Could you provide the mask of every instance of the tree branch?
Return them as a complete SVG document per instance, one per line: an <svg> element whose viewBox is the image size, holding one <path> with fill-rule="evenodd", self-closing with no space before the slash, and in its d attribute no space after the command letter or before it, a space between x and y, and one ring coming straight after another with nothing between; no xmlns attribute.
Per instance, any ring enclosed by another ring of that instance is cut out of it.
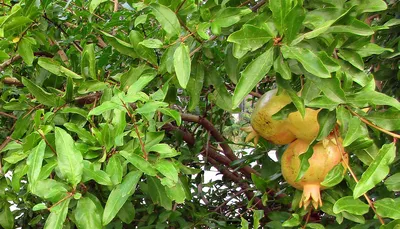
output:
<svg viewBox="0 0 400 229"><path fill-rule="evenodd" d="M4 62L0 65L0 72L2 71L10 65L19 60L23 58L18 54L16 55L10 59ZM34 56L44 56L52 58L54 55L50 53L46 52L34 52Z"/></svg>

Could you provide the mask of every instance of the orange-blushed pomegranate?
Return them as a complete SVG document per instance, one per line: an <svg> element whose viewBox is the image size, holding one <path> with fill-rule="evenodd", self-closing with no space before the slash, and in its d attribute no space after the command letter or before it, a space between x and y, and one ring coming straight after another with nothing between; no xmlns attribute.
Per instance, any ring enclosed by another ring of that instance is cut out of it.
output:
<svg viewBox="0 0 400 229"><path fill-rule="evenodd" d="M320 191L326 188L320 185L320 184L331 169L339 163L348 162L348 156L346 152L342 157L342 152L345 152L340 139L336 142L335 138L329 135L326 139L316 144L313 148L313 155L309 160L310 166L302 178L296 182L296 178L300 169L300 161L299 156L307 150L309 142L299 139L291 143L284 153L281 162L282 175L289 184L299 190L303 190L302 197L299 206L302 207L307 208L311 202L315 209L322 205L322 201L320 195Z"/></svg>

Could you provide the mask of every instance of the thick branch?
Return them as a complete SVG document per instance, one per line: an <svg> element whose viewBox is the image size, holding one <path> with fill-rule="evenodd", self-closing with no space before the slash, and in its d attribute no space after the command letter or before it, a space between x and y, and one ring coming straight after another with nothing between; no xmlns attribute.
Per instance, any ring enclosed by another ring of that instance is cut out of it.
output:
<svg viewBox="0 0 400 229"><path fill-rule="evenodd" d="M17 55L16 55L10 59L4 62L0 65L0 72L2 71L10 65L19 60L22 58L18 53ZM52 58L53 56L53 55L47 52L34 52L34 55L37 56L44 56Z"/></svg>
<svg viewBox="0 0 400 229"><path fill-rule="evenodd" d="M194 122L199 124L203 126L205 129L209 131L211 135L215 138L215 140L219 142L219 144L223 150L224 154L232 161L234 161L238 159L229 145L226 143L224 138L214 126L212 123L205 118L190 114L181 114L182 120L190 122ZM243 169L244 173L247 177L251 177L251 173L258 174L258 172L248 166L244 166Z"/></svg>

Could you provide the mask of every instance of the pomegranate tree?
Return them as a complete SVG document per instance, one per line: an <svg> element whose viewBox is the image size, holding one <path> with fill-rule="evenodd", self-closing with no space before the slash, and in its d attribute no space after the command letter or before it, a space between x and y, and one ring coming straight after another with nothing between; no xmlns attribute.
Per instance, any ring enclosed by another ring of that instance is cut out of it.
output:
<svg viewBox="0 0 400 229"><path fill-rule="evenodd" d="M315 209L322 205L322 201L320 195L320 190L327 188L321 185L321 183L330 170L338 164L344 161L348 162L348 155L344 151L340 138L337 143L333 136L329 136L329 137L318 143L313 147L313 156L308 160L310 165L303 177L298 182L296 179L300 169L300 164L301 162L299 156L307 151L309 142L299 139L291 143L284 153L281 162L282 175L289 184L299 190L303 190L302 198L299 205L302 207L307 208L311 202ZM341 155L343 151L345 155Z"/></svg>

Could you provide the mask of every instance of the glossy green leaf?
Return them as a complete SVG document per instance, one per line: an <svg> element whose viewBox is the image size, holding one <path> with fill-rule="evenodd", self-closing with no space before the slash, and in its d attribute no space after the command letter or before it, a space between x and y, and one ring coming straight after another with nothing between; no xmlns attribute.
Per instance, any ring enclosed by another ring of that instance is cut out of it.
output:
<svg viewBox="0 0 400 229"><path fill-rule="evenodd" d="M376 209L378 215L379 215L382 217L386 217L394 219L400 219L400 208L399 210L400 202L400 198L393 199L389 198L383 198L385 199L378 200L374 202L374 205Z"/></svg>
<svg viewBox="0 0 400 229"><path fill-rule="evenodd" d="M367 24L358 20L354 19L352 22L346 25L339 25L331 26L328 31L332 33L349 33L361 36L369 36L375 33L374 32Z"/></svg>
<svg viewBox="0 0 400 229"><path fill-rule="evenodd" d="M154 49L158 48L162 48L163 46L163 45L162 41L161 41L157 39L152 39L153 38L149 39L146 39L138 43L141 45L145 46L145 47Z"/></svg>
<svg viewBox="0 0 400 229"><path fill-rule="evenodd" d="M85 46L81 57L81 72L83 76L88 77L88 76L92 78L93 79L97 79L96 66L95 53L94 48L94 44L89 44Z"/></svg>
<svg viewBox="0 0 400 229"><path fill-rule="evenodd" d="M322 224L316 223L307 223L306 227L308 228L317 229L325 229L325 228Z"/></svg>
<svg viewBox="0 0 400 229"><path fill-rule="evenodd" d="M300 225L301 222L300 217L298 214L292 214L291 218L290 218L282 223L282 226L285 227L294 227Z"/></svg>
<svg viewBox="0 0 400 229"><path fill-rule="evenodd" d="M325 187L332 187L340 183L343 179L345 174L345 170L342 164L341 163L337 165L331 170L330 170L324 179L322 183L321 181L321 185Z"/></svg>
<svg viewBox="0 0 400 229"><path fill-rule="evenodd" d="M249 224L246 219L245 220L242 216L241 219L241 229L249 229Z"/></svg>
<svg viewBox="0 0 400 229"><path fill-rule="evenodd" d="M394 144L384 144L380 150L378 155L368 168L363 174L361 178L355 187L353 193L354 198L357 198L365 193L369 190L373 188L376 184L380 182L386 177L389 172L389 166L395 158L395 154L396 148Z"/></svg>
<svg viewBox="0 0 400 229"><path fill-rule="evenodd" d="M175 14L172 10L165 6L160 4L155 3L151 4L150 3L150 8L152 11L158 22L160 23L162 27L167 33L170 37L177 36L180 34L181 30L180 24Z"/></svg>
<svg viewBox="0 0 400 229"><path fill-rule="evenodd" d="M33 62L34 58L34 54L31 46L32 46L30 39L28 39L24 37L24 38L21 39L18 44L18 52L21 56L26 64L29 66L31 66Z"/></svg>
<svg viewBox="0 0 400 229"><path fill-rule="evenodd" d="M33 206L32 211L37 211L47 209L47 208L46 204L42 203L38 203L40 204L35 204L37 205Z"/></svg>
<svg viewBox="0 0 400 229"><path fill-rule="evenodd" d="M275 71L279 73L282 78L286 80L290 80L292 74L290 69L287 63L283 58L282 55L280 55L276 58L278 59L275 59L274 64L273 66Z"/></svg>
<svg viewBox="0 0 400 229"><path fill-rule="evenodd" d="M23 116L16 120L14 130L12 134L12 136L11 134L12 139L18 139L22 137L27 132L27 128L29 125L31 121L31 119L30 115L24 114Z"/></svg>
<svg viewBox="0 0 400 229"><path fill-rule="evenodd" d="M332 111L325 110L321 110L318 114L318 121L320 128L319 132L316 138L317 141L320 141L326 138L330 133L333 129L336 123L336 112Z"/></svg>
<svg viewBox="0 0 400 229"><path fill-rule="evenodd" d="M97 142L97 140L90 132L85 129L81 127L80 127L74 123L65 123L64 125L68 130L76 133L79 137L79 138L85 142L92 143L92 144Z"/></svg>
<svg viewBox="0 0 400 229"><path fill-rule="evenodd" d="M359 138L360 138L367 135L369 133L368 132L366 128L361 122L361 120L357 117L352 117L349 121L347 132L343 141L343 146L346 147L350 145L352 143Z"/></svg>
<svg viewBox="0 0 400 229"><path fill-rule="evenodd" d="M324 65L319 57L310 50L305 48L291 47L285 45L281 47L281 51L283 55L285 58L294 59L300 62L305 69L312 74L321 78L331 78L331 76L328 70Z"/></svg>
<svg viewBox="0 0 400 229"><path fill-rule="evenodd" d="M302 23L305 17L305 11L300 2L293 7L285 17L283 26L284 26L283 30L284 34L283 38L286 43L289 44L294 40L302 26Z"/></svg>
<svg viewBox="0 0 400 229"><path fill-rule="evenodd" d="M333 208L334 213L337 214L341 212L345 211L351 214L360 215L366 214L369 210L369 205L365 203L358 199L355 199L351 196L345 196L347 197L343 197L336 201Z"/></svg>
<svg viewBox="0 0 400 229"><path fill-rule="evenodd" d="M239 30L233 33L229 36L227 40L228 42L232 42L240 45L242 49L253 51L258 49L272 39L272 35L267 32L266 30L259 28L255 26L246 24Z"/></svg>
<svg viewBox="0 0 400 229"><path fill-rule="evenodd" d="M95 169L93 165L89 161L85 160L83 160L83 174L84 178L87 178L84 180L89 180L93 179L94 180L99 184L107 186L112 186L113 184L111 180L109 175L104 171L103 170Z"/></svg>
<svg viewBox="0 0 400 229"><path fill-rule="evenodd" d="M157 178L153 177L147 176L147 182L149 190L149 194L151 198L155 204L158 204L165 208L165 209L170 210L172 209L172 200L168 197L166 193L166 189Z"/></svg>
<svg viewBox="0 0 400 229"><path fill-rule="evenodd" d="M155 164L155 168L163 175L167 178L171 180L173 183L177 183L178 181L178 171L175 167L172 161L167 160L163 159L159 159Z"/></svg>
<svg viewBox="0 0 400 229"><path fill-rule="evenodd" d="M168 108L159 108L158 111L159 111L165 115L172 117L176 122L178 126L180 126L182 121L180 113L178 111Z"/></svg>
<svg viewBox="0 0 400 229"><path fill-rule="evenodd" d="M140 57L148 61L154 65L158 65L157 58L155 51L152 49L147 47L140 42L144 42L144 37L141 32L133 30L129 33L129 38L132 45L134 49ZM139 66L138 69L140 71L136 71L132 72L135 75L140 75L144 69L143 66ZM120 87L124 87L122 83ZM131 72L134 68L131 68Z"/></svg>
<svg viewBox="0 0 400 229"><path fill-rule="evenodd" d="M260 224L260 220L264 217L264 210L253 210L253 228L259 228Z"/></svg>
<svg viewBox="0 0 400 229"><path fill-rule="evenodd" d="M193 76L192 77L191 76L187 85L187 90L189 94L190 98L189 103L189 108L188 106L189 111L193 111L198 105L200 101L200 96L204 81L204 74L205 76L204 68L203 64L196 62L195 61L192 67L192 72Z"/></svg>
<svg viewBox="0 0 400 229"><path fill-rule="evenodd" d="M27 159L28 171L27 173L30 184L35 185L35 184L39 177L45 152L46 144L44 140L41 140L37 146L33 149L32 148L31 153Z"/></svg>
<svg viewBox="0 0 400 229"><path fill-rule="evenodd" d="M236 87L232 98L233 102L232 109L235 109L242 101L265 76L269 71L273 64L273 48L270 48L265 52L252 61L245 69L242 74Z"/></svg>
<svg viewBox="0 0 400 229"><path fill-rule="evenodd" d="M356 9L358 13L375 12L382 11L388 8L384 0L353 0L352 3L352 4L356 5Z"/></svg>
<svg viewBox="0 0 400 229"><path fill-rule="evenodd" d="M214 20L212 21L211 26L212 27L216 27L216 30L220 30L222 28L231 26L235 24L240 21L241 17L250 13L251 13L251 10L246 7L227 7L222 9L216 14L216 15ZM218 32L216 33L214 29L212 33L219 34Z"/></svg>
<svg viewBox="0 0 400 229"><path fill-rule="evenodd" d="M14 217L10 209L10 207L11 207L9 203L5 201L2 205L3 205L1 210L0 211L0 226L1 226L5 229L13 229L14 227Z"/></svg>
<svg viewBox="0 0 400 229"><path fill-rule="evenodd" d="M65 200L51 209L51 212L46 221L44 228L47 229L63 228L63 225L66 219L68 211L68 206L70 202L71 198L69 198Z"/></svg>
<svg viewBox="0 0 400 229"><path fill-rule="evenodd" d="M131 44L128 43L108 33L101 31L100 31L104 36L104 37L109 44L119 52L122 54L129 56L133 58L137 58L137 54Z"/></svg>
<svg viewBox="0 0 400 229"><path fill-rule="evenodd" d="M367 119L378 126L390 131L400 130L400 111L393 108L388 109L383 111L369 112L367 116L363 116Z"/></svg>
<svg viewBox="0 0 400 229"><path fill-rule="evenodd" d="M358 53L350 51L345 49L341 49L338 54L338 56L344 60L348 61L349 63L358 69L362 71L364 70L364 63L362 58Z"/></svg>
<svg viewBox="0 0 400 229"><path fill-rule="evenodd" d="M384 48L376 44L372 43L369 43L365 45L356 50L355 51L362 57L367 57L376 54L382 54L382 53L387 51L389 52L393 52L393 49L388 48Z"/></svg>
<svg viewBox="0 0 400 229"><path fill-rule="evenodd" d="M128 96L131 95L135 94L139 92L144 88L155 78L156 74L156 72L147 72L140 76L140 77L133 85L129 87L127 94Z"/></svg>
<svg viewBox="0 0 400 229"><path fill-rule="evenodd" d="M182 88L186 88L190 78L191 67L191 63L189 53L189 47L182 43L181 44L175 51L173 56L174 60L174 67L178 81L180 85Z"/></svg>
<svg viewBox="0 0 400 229"><path fill-rule="evenodd" d="M185 199L186 199L186 195L182 182L179 180L175 185L175 186L170 187L166 187L166 193L168 197L172 200L174 200L178 203L184 203Z"/></svg>
<svg viewBox="0 0 400 229"><path fill-rule="evenodd" d="M123 174L123 169L121 161L119 158L121 157L117 155L113 155L113 156L109 158L106 168L106 171L110 177L111 181L112 181L113 185L117 185L117 184L121 183Z"/></svg>
<svg viewBox="0 0 400 229"><path fill-rule="evenodd" d="M159 153L159 157L162 158L167 158L176 156L180 154L180 153L176 151L176 150L172 148L168 145L163 143L159 144L154 145L147 150L150 152L155 152Z"/></svg>
<svg viewBox="0 0 400 229"><path fill-rule="evenodd" d="M76 208L74 212L74 215L78 229L87 229L102 228L102 216L103 212L98 208L91 198L85 197L84 197L80 199L79 198Z"/></svg>
<svg viewBox="0 0 400 229"><path fill-rule="evenodd" d="M125 151L121 151L120 154L121 155L128 161L132 164L138 169L144 173L151 176L156 176L157 174L157 172L153 165L151 164L142 157L136 154L132 153L131 154Z"/></svg>
<svg viewBox="0 0 400 229"><path fill-rule="evenodd" d="M272 12L272 16L275 24L277 28L281 35L284 33L285 24L285 20L286 16L289 12L291 9L291 5L292 1L290 0L278 0L274 1L271 1L269 5L269 7Z"/></svg>
<svg viewBox="0 0 400 229"><path fill-rule="evenodd" d="M80 182L83 170L83 163L82 165L83 158L81 152L76 149L75 143L71 136L64 130L56 126L55 131L55 143L57 155L58 167L61 173L68 183L70 183L74 188Z"/></svg>
<svg viewBox="0 0 400 229"><path fill-rule="evenodd" d="M314 151L313 150L313 146L317 143L314 141L310 143L310 144L306 150L303 154L299 155L300 163L300 168L296 178L296 181L299 181L304 175L307 171L310 166L309 160L312 156Z"/></svg>
<svg viewBox="0 0 400 229"><path fill-rule="evenodd" d="M22 83L26 86L31 94L35 97L37 101L44 105L54 107L61 105L62 105L63 102L56 96L43 90L43 89L28 79L24 77L22 79Z"/></svg>
<svg viewBox="0 0 400 229"><path fill-rule="evenodd" d="M142 176L142 172L138 171L132 171L127 174L124 178L121 184L115 187L111 192L107 200L104 210L102 218L102 222L103 226L108 225L114 218L130 196L135 192L136 186Z"/></svg>
<svg viewBox="0 0 400 229"><path fill-rule="evenodd" d="M306 73L305 75L307 79L311 80L316 87L317 87L331 100L338 103L343 103L347 99L343 90L341 87L340 81L336 78L326 79L320 78L311 74Z"/></svg>
<svg viewBox="0 0 400 229"><path fill-rule="evenodd" d="M95 9L102 3L108 1L106 0L91 0L89 5L89 9L90 13L94 13Z"/></svg>
<svg viewBox="0 0 400 229"><path fill-rule="evenodd" d="M131 224L135 218L136 211L134 206L132 203L132 202L127 201L122 207L119 211L117 215L123 222L127 224Z"/></svg>
<svg viewBox="0 0 400 229"><path fill-rule="evenodd" d="M348 97L348 101L349 103L359 107L366 107L369 105L388 105L400 110L400 102L398 101L394 98L382 93L375 91L362 91L360 92Z"/></svg>
<svg viewBox="0 0 400 229"><path fill-rule="evenodd" d="M384 185L385 183L385 185L389 191L400 191L400 173L395 173L386 179Z"/></svg>
<svg viewBox="0 0 400 229"><path fill-rule="evenodd" d="M107 111L114 110L114 109L118 109L124 111L124 107L120 104L111 101L107 101L105 102L91 110L88 115L88 116L95 115L99 115Z"/></svg>
<svg viewBox="0 0 400 229"><path fill-rule="evenodd" d="M276 77L276 81L278 85L285 89L285 90L290 97L292 101L292 102L300 113L303 118L305 114L305 108L303 99L297 95L297 92L293 90L290 84L290 81L285 80L279 77Z"/></svg>

